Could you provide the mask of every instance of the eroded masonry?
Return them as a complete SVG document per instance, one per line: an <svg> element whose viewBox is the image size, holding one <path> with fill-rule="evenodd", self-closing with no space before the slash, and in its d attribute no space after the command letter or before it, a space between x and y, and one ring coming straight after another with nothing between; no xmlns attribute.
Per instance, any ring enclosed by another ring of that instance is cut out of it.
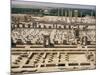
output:
<svg viewBox="0 0 100 75"><path fill-rule="evenodd" d="M11 73L28 73L43 72L62 71L80 70L95 69L96 63L96 23L95 10L93 9L70 8L54 8L50 7L44 8L16 8L12 7L11 22L11 46L12 44L11 51Z"/></svg>

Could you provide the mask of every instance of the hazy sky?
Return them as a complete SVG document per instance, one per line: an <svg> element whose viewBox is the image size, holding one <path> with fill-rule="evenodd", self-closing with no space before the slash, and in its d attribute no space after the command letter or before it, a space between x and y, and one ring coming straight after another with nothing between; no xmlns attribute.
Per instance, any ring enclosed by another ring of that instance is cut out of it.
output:
<svg viewBox="0 0 100 75"><path fill-rule="evenodd" d="M46 7L53 8L75 8L88 9L95 9L95 6L94 5L90 6L92 5L84 5L86 6L82 5L78 5L80 4L76 5L77 4L74 5L73 6L74 2L73 4L69 3L71 4L65 3L53 3L45 2L47 3L43 2L30 1L26 0L28 1L23 1L15 0L17 1L13 0L12 3L12 7L23 8L48 8Z"/></svg>
<svg viewBox="0 0 100 75"><path fill-rule="evenodd" d="M62 3L66 3L79 4L85 4L92 5L96 5L96 0L16 0L19 1L37 1L50 2Z"/></svg>

